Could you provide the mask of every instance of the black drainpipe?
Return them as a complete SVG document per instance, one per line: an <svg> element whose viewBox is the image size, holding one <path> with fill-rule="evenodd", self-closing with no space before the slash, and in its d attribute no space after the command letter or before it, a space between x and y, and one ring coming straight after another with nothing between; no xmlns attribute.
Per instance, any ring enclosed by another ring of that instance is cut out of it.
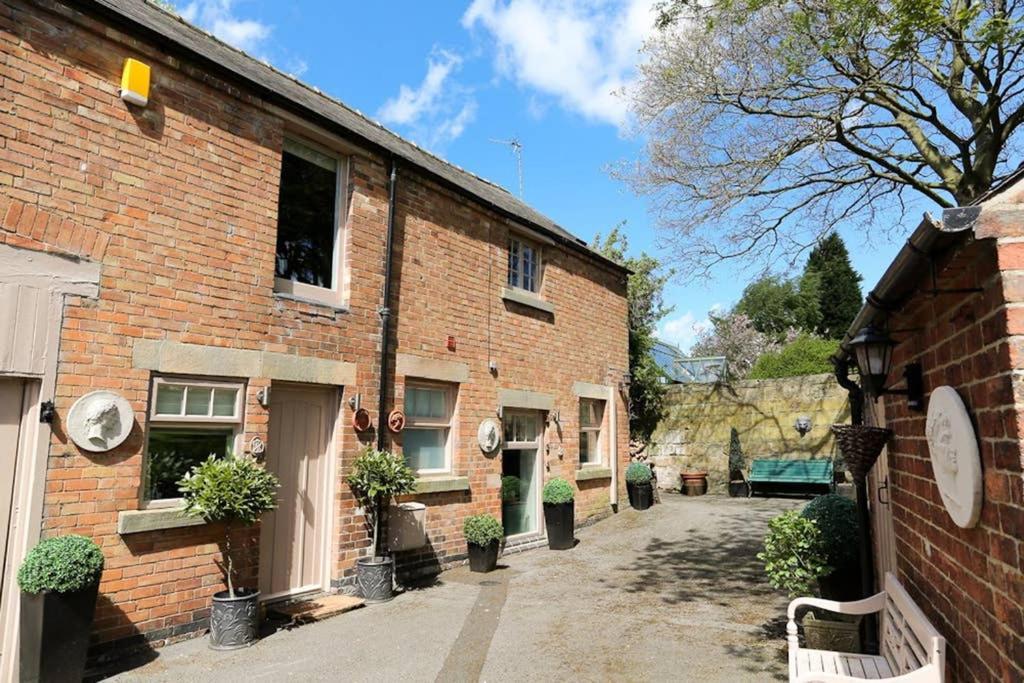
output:
<svg viewBox="0 0 1024 683"><path fill-rule="evenodd" d="M875 594L870 518L866 480L855 481L856 499L858 515L859 537L859 555L862 599ZM849 377L850 363L848 357L840 360L834 360L836 378L839 384L848 391L851 415L851 424L864 425L863 412L864 395L861 387ZM864 630L866 651L870 653L878 652L877 626L873 615L867 615L864 620Z"/></svg>
<svg viewBox="0 0 1024 683"><path fill-rule="evenodd" d="M379 311L381 322L381 349L379 391L379 400L377 424L377 448L381 451L384 447L384 427L389 368L389 349L391 308L390 310L393 241L395 218L397 175L397 164L395 159L392 155L390 162L388 216L386 239L384 284L383 289L383 303Z"/></svg>

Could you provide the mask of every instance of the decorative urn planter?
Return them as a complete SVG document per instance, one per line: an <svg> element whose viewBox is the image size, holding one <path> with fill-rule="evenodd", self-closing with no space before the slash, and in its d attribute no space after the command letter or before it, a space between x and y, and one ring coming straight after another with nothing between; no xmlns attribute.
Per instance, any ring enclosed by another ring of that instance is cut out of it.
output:
<svg viewBox="0 0 1024 683"><path fill-rule="evenodd" d="M212 598L209 647L214 650L231 650L249 647L257 641L259 622L259 590L237 588L232 598L228 589L215 593Z"/></svg>
<svg viewBox="0 0 1024 683"><path fill-rule="evenodd" d="M487 544L483 546L472 543L468 543L468 547L469 565L472 572L484 573L492 571L496 568L501 543L497 540L493 540Z"/></svg>
<svg viewBox="0 0 1024 683"><path fill-rule="evenodd" d="M706 494L708 489L707 478L707 473L703 471L695 471L691 472L681 472L681 491L684 495L691 496L698 496Z"/></svg>
<svg viewBox="0 0 1024 683"><path fill-rule="evenodd" d="M387 602L394 597L393 585L394 567L393 557L364 557L357 559L357 582L361 595L367 603L373 604Z"/></svg>

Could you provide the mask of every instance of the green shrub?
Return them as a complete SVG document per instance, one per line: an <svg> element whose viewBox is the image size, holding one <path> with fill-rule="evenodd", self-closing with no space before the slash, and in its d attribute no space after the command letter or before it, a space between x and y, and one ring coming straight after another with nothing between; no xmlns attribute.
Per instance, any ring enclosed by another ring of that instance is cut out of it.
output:
<svg viewBox="0 0 1024 683"><path fill-rule="evenodd" d="M728 455L728 465L731 480L738 480L743 478L744 462L744 456L740 442L738 430L734 427L730 429L730 441Z"/></svg>
<svg viewBox="0 0 1024 683"><path fill-rule="evenodd" d="M277 477L249 457L237 457L217 458L211 455L207 460L194 467L178 484L184 499L186 514L201 518L208 522L222 522L226 524L223 569L230 597L234 597L234 565L231 546L231 536L232 526L238 524L247 526L256 523L264 513L277 507L277 491L280 485Z"/></svg>
<svg viewBox="0 0 1024 683"><path fill-rule="evenodd" d="M367 512L371 520L373 532L372 536L373 552L376 557L380 549L380 528L381 516L393 497L414 492L416 479L415 474L402 457L397 456L388 451L377 450L368 444L357 458L353 466L353 471L346 479L357 499Z"/></svg>
<svg viewBox="0 0 1024 683"><path fill-rule="evenodd" d="M758 358L748 376L751 379L759 379L778 378L827 373L831 373L833 369L829 359L838 349L840 343L836 340L829 340L804 333L778 351L767 352Z"/></svg>
<svg viewBox="0 0 1024 683"><path fill-rule="evenodd" d="M632 462L628 467L625 474L626 483L637 484L642 484L649 483L653 476L650 468L647 464L640 462Z"/></svg>
<svg viewBox="0 0 1024 683"><path fill-rule="evenodd" d="M44 540L39 543L28 553L17 574L18 584L22 591L33 594L49 591L57 593L71 593L87 588L98 581L104 566L104 556L95 542L88 538L78 535L65 535Z"/></svg>
<svg viewBox="0 0 1024 683"><path fill-rule="evenodd" d="M852 500L837 494L829 494L815 497L803 509L801 516L815 522L820 532L820 547L825 563L834 569L840 569L854 566L858 560L858 548L859 528L856 505Z"/></svg>
<svg viewBox="0 0 1024 683"><path fill-rule="evenodd" d="M574 500L574 491L572 485L562 478L553 478L545 484L542 494L543 502L547 504L562 504L570 502Z"/></svg>
<svg viewBox="0 0 1024 683"><path fill-rule="evenodd" d="M771 585L777 589L786 591L791 597L813 594L816 580L832 571L825 561L821 549L821 532L814 521L804 517L796 510L791 510L774 517L769 523L769 531L764 540L764 550L756 555L765 565L765 570Z"/></svg>
<svg viewBox="0 0 1024 683"><path fill-rule="evenodd" d="M512 475L506 475L501 477L501 498L502 502L507 502L511 503L520 501L522 482L519 477Z"/></svg>
<svg viewBox="0 0 1024 683"><path fill-rule="evenodd" d="M502 524L491 514L479 514L467 517L464 522L463 532L467 543L479 546L486 546L495 541L501 541L504 535Z"/></svg>

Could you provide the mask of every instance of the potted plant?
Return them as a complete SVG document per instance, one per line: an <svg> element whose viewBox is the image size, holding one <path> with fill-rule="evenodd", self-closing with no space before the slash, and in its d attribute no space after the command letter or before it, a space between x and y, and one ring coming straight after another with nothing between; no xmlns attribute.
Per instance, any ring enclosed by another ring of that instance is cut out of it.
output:
<svg viewBox="0 0 1024 683"><path fill-rule="evenodd" d="M824 530L817 519L824 508L830 516L836 503L827 501L811 508L811 514L790 510L769 521L769 530L764 543L764 550L756 556L763 562L771 585L788 593L791 597L817 594L830 599L849 599L857 597L856 593L837 596L821 589L828 584L821 581L832 576L838 569L828 561L843 556L847 551L839 551L835 546L850 539L847 530L843 530L837 541L827 535L839 531L834 526ZM804 635L807 647L814 649L860 652L859 624L861 618L814 609L806 614L803 621ZM856 526L852 538L856 537Z"/></svg>
<svg viewBox="0 0 1024 683"><path fill-rule="evenodd" d="M19 672L22 681L65 681L77 683L82 680L104 558L100 548L90 539L76 534L51 538L40 542L28 553L16 576L21 591Z"/></svg>
<svg viewBox="0 0 1024 683"><path fill-rule="evenodd" d="M504 534L502 524L491 514L479 514L468 516L464 522L463 530L468 546L469 563L471 571L486 573L495 569L497 562L500 544Z"/></svg>
<svg viewBox="0 0 1024 683"><path fill-rule="evenodd" d="M574 547L574 493L572 485L562 478L553 478L545 484L542 493L543 506L549 549L570 549Z"/></svg>
<svg viewBox="0 0 1024 683"><path fill-rule="evenodd" d="M186 514L201 518L209 523L220 523L224 525L223 558L219 566L224 573L227 589L213 594L210 621L210 648L217 650L232 650L252 645L257 639L259 622L258 589L247 587L236 587L235 568L232 545L232 531L239 526L248 527L259 521L263 514L277 507L278 479L250 457L210 458L196 466L178 483L184 500Z"/></svg>
<svg viewBox="0 0 1024 683"><path fill-rule="evenodd" d="M738 432L736 428L731 428L730 435L730 442L728 456L729 479L728 488L728 493L730 497L747 497L749 494L749 487L744 476L744 458Z"/></svg>
<svg viewBox="0 0 1024 683"><path fill-rule="evenodd" d="M415 490L415 475L404 459L387 451L367 446L356 459L351 473L346 480L369 518L372 527L371 556L358 558L356 562L356 580L363 598L369 603L385 602L393 598L394 561L381 542L382 516L395 496L411 493Z"/></svg>
<svg viewBox="0 0 1024 683"><path fill-rule="evenodd" d="M642 462L634 461L627 468L625 476L627 487L627 492L630 504L634 509L645 510L652 506L653 494L651 482L653 477L650 467Z"/></svg>

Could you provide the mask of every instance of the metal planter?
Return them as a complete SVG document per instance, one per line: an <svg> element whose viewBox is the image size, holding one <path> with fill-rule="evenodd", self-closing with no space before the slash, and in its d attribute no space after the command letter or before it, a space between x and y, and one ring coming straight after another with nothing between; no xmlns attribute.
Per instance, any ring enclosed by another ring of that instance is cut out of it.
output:
<svg viewBox="0 0 1024 683"><path fill-rule="evenodd" d="M378 603L390 601L394 596L393 586L394 566L393 558L388 557L357 558L357 582L361 595L367 603Z"/></svg>
<svg viewBox="0 0 1024 683"><path fill-rule="evenodd" d="M257 641L259 624L259 590L241 588L235 590L235 597L231 597L227 590L213 594L210 627L210 648L216 650L232 650L248 647Z"/></svg>

